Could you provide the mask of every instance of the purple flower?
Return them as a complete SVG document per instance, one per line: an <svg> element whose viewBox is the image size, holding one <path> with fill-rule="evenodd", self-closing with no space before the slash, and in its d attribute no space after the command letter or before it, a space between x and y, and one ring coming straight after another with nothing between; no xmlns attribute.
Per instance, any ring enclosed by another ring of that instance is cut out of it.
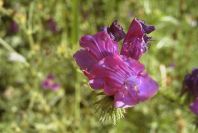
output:
<svg viewBox="0 0 198 133"><path fill-rule="evenodd" d="M103 31L99 32L94 35L87 35L83 36L80 40L80 44L82 49L78 51L74 54L74 58L81 69L88 78L90 86L95 90L102 89L107 96L112 96L114 99L114 106L118 108L122 108L131 107L152 97L156 94L158 90L158 86L156 82L144 71L144 65L139 62L135 56L131 55L131 53L127 54L127 51L119 53L118 47L118 43L116 41L120 40L124 34L122 34L122 28L119 26L117 26L117 22L114 22L110 27ZM145 33L151 32L152 28L146 27L141 27L142 32L133 23L137 23L135 18L132 23L133 28L130 28L126 36L125 40L129 40L132 38L137 41L139 37L145 38ZM133 45L137 45L138 48L134 47L128 47L128 51L135 51L133 52L139 51L139 44L141 48L143 46L138 43L134 43ZM138 21L139 26L144 24L142 21ZM124 45L122 49L125 49L127 44ZM137 36L138 34L142 34L142 36ZM142 41L146 42L149 40L144 40ZM143 54L142 52L138 54ZM137 55L138 57L141 55Z"/></svg>
<svg viewBox="0 0 198 133"><path fill-rule="evenodd" d="M49 30L53 33L57 33L59 30L57 26L57 25L56 21L52 18L50 18L46 21L46 25Z"/></svg>
<svg viewBox="0 0 198 133"><path fill-rule="evenodd" d="M42 82L42 88L47 89L49 89L55 91L59 89L60 89L60 85L59 84L55 82L55 77L51 74L49 74Z"/></svg>
<svg viewBox="0 0 198 133"><path fill-rule="evenodd" d="M192 73L187 74L184 79L183 84L183 92L187 92L190 96L190 97L194 96L192 97L198 97L198 68L194 68L196 69L192 70Z"/></svg>
<svg viewBox="0 0 198 133"><path fill-rule="evenodd" d="M13 34L18 32L19 31L19 27L17 23L13 20L11 21L10 21L8 26L7 33L9 34Z"/></svg>
<svg viewBox="0 0 198 133"><path fill-rule="evenodd" d="M190 106L190 110L195 114L198 115L198 98L196 98L195 101L192 102Z"/></svg>
<svg viewBox="0 0 198 133"><path fill-rule="evenodd" d="M121 50L121 54L131 58L138 59L140 58L142 54L146 52L148 45L148 41L152 38L147 36L147 34L148 34L155 30L154 26L148 26L144 24L144 22L135 18L132 22L129 28L128 33L127 33L125 38L124 39L123 46Z"/></svg>
<svg viewBox="0 0 198 133"><path fill-rule="evenodd" d="M144 72L144 66L138 62L138 61L131 58L126 58L125 56L115 55L113 56L109 56L99 61L97 65L93 68L92 74L94 75L92 80L90 78L90 83L91 87L96 89L101 88L103 88L105 94L110 96L114 95L114 101L115 107L123 107L121 108L131 107L154 96L158 90L158 86L156 82L150 78L146 72Z"/></svg>

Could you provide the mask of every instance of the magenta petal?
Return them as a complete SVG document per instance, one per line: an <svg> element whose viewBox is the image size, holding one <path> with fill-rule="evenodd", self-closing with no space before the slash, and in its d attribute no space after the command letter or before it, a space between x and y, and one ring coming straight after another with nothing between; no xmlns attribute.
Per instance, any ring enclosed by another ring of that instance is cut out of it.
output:
<svg viewBox="0 0 198 133"><path fill-rule="evenodd" d="M122 58L126 64L126 65L132 69L134 73L139 74L143 72L144 72L145 67L144 66L144 65L140 63L140 62L136 60L131 58L127 58L124 56L122 56Z"/></svg>
<svg viewBox="0 0 198 133"><path fill-rule="evenodd" d="M103 79L104 84L103 88L106 95L114 95L116 92L121 90L123 85L124 84L126 79L127 79L133 75L138 75L144 72L144 66L141 64L136 60L117 55L113 55L115 56L108 56L104 58L96 65L94 67L92 71L92 73L94 76L93 80L94 79Z"/></svg>
<svg viewBox="0 0 198 133"><path fill-rule="evenodd" d="M143 53L146 51L144 51L146 46L146 45L144 41L144 32L141 25L137 19L134 19L131 24L129 28L128 32L124 40L123 45L121 50L121 54L127 56L127 57L131 57L138 60Z"/></svg>
<svg viewBox="0 0 198 133"><path fill-rule="evenodd" d="M115 93L114 100L114 106L117 108L126 108L136 106L134 105L138 104L138 100L136 99L134 98L136 97L131 97L131 96L128 92L124 91L119 91L116 95Z"/></svg>
<svg viewBox="0 0 198 133"><path fill-rule="evenodd" d="M115 93L115 92L114 88L111 87L107 85L105 85L104 88L104 93L109 96L116 94Z"/></svg>
<svg viewBox="0 0 198 133"><path fill-rule="evenodd" d="M191 102L190 109L194 114L198 115L198 98L196 98L196 99L192 104Z"/></svg>
<svg viewBox="0 0 198 133"><path fill-rule="evenodd" d="M147 100L152 97L156 94L158 90L158 86L156 82L150 78L147 74L143 75L137 76L132 76L125 80L125 84L124 82L122 89L118 92L118 96L115 97L115 103L116 107L118 107L117 103L123 103L124 107L131 107L140 102ZM120 93L122 93L122 97L121 98Z"/></svg>
<svg viewBox="0 0 198 133"><path fill-rule="evenodd" d="M158 89L158 85L153 80L148 77L144 78L144 77L139 78L135 77L131 77L134 79L128 79L130 80L126 81L125 86L120 90L118 92L115 96L114 100L115 104L115 107L119 108L123 108L132 107L140 102L147 100L152 97L157 93ZM127 83L128 81L128 85Z"/></svg>
<svg viewBox="0 0 198 133"><path fill-rule="evenodd" d="M123 62L122 61L120 56L119 55L115 55L113 56L109 56L104 58L96 65L94 67L92 71L92 74L95 76L94 79L102 79L104 84L103 83L104 93L107 95L111 95L115 94L116 90L121 87L123 82L127 75L122 69L124 69L125 68L120 68Z"/></svg>
<svg viewBox="0 0 198 133"><path fill-rule="evenodd" d="M130 26L129 27L127 34L125 38L125 40L130 40L131 37L137 37L141 38L144 34L144 31L141 24L138 19L134 18Z"/></svg>
<svg viewBox="0 0 198 133"><path fill-rule="evenodd" d="M98 61L103 58L109 55L112 55L116 53L118 54L119 53L118 49L118 45L117 42L113 41L108 34L109 33L102 31L104 32L98 32L97 34L93 35L86 35L82 37L80 41L80 45L84 48L90 51Z"/></svg>
<svg viewBox="0 0 198 133"><path fill-rule="evenodd" d="M53 83L50 88L52 88L50 89L55 91L59 89L60 89L60 85L57 83Z"/></svg>
<svg viewBox="0 0 198 133"><path fill-rule="evenodd" d="M92 70L93 65L97 63L97 61L91 53L87 50L80 50L78 51L74 54L74 58L79 66L80 66L81 69L86 71L90 72L91 68Z"/></svg>
<svg viewBox="0 0 198 133"><path fill-rule="evenodd" d="M148 46L148 42L151 38L152 37L148 37L146 34L151 32L155 29L154 28L153 26L147 26L141 21L135 18L132 22L127 33L126 37L125 37L121 51L121 54L126 56L129 57L133 58L137 60L141 57L142 54L146 52Z"/></svg>
<svg viewBox="0 0 198 133"><path fill-rule="evenodd" d="M123 63L122 58L118 55L113 55L115 56L110 56L106 57L100 61L99 62L98 64L94 66L93 70L92 72L94 76L95 74L95 78L98 78L103 79L105 84L114 88L119 88L122 84L124 80L127 76L125 69L127 69L127 66L124 66Z"/></svg>
<svg viewBox="0 0 198 133"><path fill-rule="evenodd" d="M101 89L103 87L104 83L103 79L98 79L100 78L96 79L93 79L89 80L89 82L90 86L94 89Z"/></svg>
<svg viewBox="0 0 198 133"><path fill-rule="evenodd" d="M116 92L120 89L117 87L120 87L120 84L115 82L116 83L106 81L106 84L104 86L104 93L109 96L113 96L112 95L116 94ZM112 85L112 83L113 83L113 84Z"/></svg>
<svg viewBox="0 0 198 133"><path fill-rule="evenodd" d="M114 75L115 77L116 71L118 71L119 64L122 65L123 62L122 61L119 55L115 55L113 56L108 56L99 61L97 65L93 68L93 74L97 76L97 77L101 77L103 78L107 76L112 76ZM121 71L119 71L119 72L123 72Z"/></svg>
<svg viewBox="0 0 198 133"><path fill-rule="evenodd" d="M137 77L138 81L138 84L137 85L139 89L138 92L139 92L138 95L138 99L141 101L143 101L147 100L152 97L157 93L158 89L158 84L152 79L147 75L145 76L139 76Z"/></svg>

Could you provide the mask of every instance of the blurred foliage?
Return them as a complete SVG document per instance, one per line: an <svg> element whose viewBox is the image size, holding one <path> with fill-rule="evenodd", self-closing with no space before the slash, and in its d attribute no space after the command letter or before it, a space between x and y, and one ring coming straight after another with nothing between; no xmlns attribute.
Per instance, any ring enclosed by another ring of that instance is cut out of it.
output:
<svg viewBox="0 0 198 133"><path fill-rule="evenodd" d="M193 68L198 66L198 43L198 15L197 11L198 5L198 1L194 0L116 0L0 0L0 93L0 132L11 133L11 132L18 133L24 132L33 133L37 132L48 133L64 133L68 132L93 133L105 132L114 133L185 133L195 133L196 131L194 122L196 118L189 110L187 105L185 105L183 99L180 95L183 77L188 72ZM156 31L152 33L153 39L149 51L145 54L141 60L145 65L150 74L157 80L160 85L160 90L158 94L149 101L140 104L133 108L128 109L125 118L121 120L115 125L108 123L101 123L97 116L97 112L93 107L94 100L91 89L88 85L87 81L76 65L72 57L73 54L79 47L78 41L80 36L87 34L94 34L100 27L111 24L114 19L118 19L126 31L131 21L135 17L145 20L148 23L156 26ZM57 91L44 90L41 86L41 82L49 73L53 73L56 77L57 81L61 84L61 89ZM17 22L18 28L15 32L8 31L11 21ZM10 54L14 52L18 54L23 61L10 60ZM56 33L50 28L49 19L53 19L52 25L56 26Z"/></svg>

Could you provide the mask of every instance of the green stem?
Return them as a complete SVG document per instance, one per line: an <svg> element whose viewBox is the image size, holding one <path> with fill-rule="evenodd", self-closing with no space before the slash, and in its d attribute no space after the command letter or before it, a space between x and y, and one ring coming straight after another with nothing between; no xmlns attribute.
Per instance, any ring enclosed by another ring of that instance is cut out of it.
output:
<svg viewBox="0 0 198 133"><path fill-rule="evenodd" d="M34 43L33 36L32 38L33 29L32 31L33 27L33 23L32 19L33 21L32 17L33 19L34 6L35 6L34 2L30 5L30 9L28 14L29 18L28 21L27 25L28 23L27 28L28 28L27 33L28 38L30 45L31 49L33 47Z"/></svg>
<svg viewBox="0 0 198 133"><path fill-rule="evenodd" d="M71 24L72 22L72 28L71 41L72 47L70 48L74 48L74 47L78 41L79 31L79 6L80 0L72 0L72 19ZM75 84L75 108L74 106L75 114L75 123L77 128L77 132L80 132L81 131L80 126L80 99L81 99L80 94L81 96L80 88L79 84ZM75 68L74 70L76 78L76 82L80 81L79 80L79 76L78 73Z"/></svg>
<svg viewBox="0 0 198 133"><path fill-rule="evenodd" d="M81 92L80 94L80 88L79 84L76 84L75 87L75 114L76 126L78 130L79 133L80 129L80 119L81 121L80 114L80 103L81 97L80 96ZM79 76L77 72L76 73L76 82L79 82L79 77L78 79Z"/></svg>
<svg viewBox="0 0 198 133"><path fill-rule="evenodd" d="M6 49L11 52L16 52L8 43L1 38L0 39L0 44Z"/></svg>
<svg viewBox="0 0 198 133"><path fill-rule="evenodd" d="M72 41L72 47L77 43L79 34L79 0L73 0L72 3L72 36L71 39L72 37L71 43Z"/></svg>

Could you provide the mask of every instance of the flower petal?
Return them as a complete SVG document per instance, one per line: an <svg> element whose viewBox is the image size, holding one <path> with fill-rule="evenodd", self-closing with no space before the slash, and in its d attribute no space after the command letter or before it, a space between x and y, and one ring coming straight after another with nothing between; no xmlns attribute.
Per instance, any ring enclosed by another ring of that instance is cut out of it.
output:
<svg viewBox="0 0 198 133"><path fill-rule="evenodd" d="M82 49L78 51L74 54L74 58L79 66L80 66L81 70L82 70L90 72L93 66L94 65L98 62L97 61L95 57L87 50L82 50Z"/></svg>
<svg viewBox="0 0 198 133"><path fill-rule="evenodd" d="M116 56L108 56L99 61L99 63L93 67L92 73L94 76L93 80L98 79L102 79L104 84L102 88L104 88L105 94L109 95L113 95L115 91L115 89L119 88L124 80L126 75L125 73L123 74L122 75L123 71L124 70L120 70L119 66L119 62L122 63L119 58L121 57L118 55L114 55Z"/></svg>
<svg viewBox="0 0 198 133"><path fill-rule="evenodd" d="M192 104L191 102L190 109L194 114L198 115L198 98L196 98L196 99Z"/></svg>
<svg viewBox="0 0 198 133"><path fill-rule="evenodd" d="M140 102L147 100L152 97L156 94L158 90L158 86L156 82L150 78L146 73L145 75L135 76L135 75L130 77L127 79L125 81L122 87L115 96L115 107L122 108L132 107Z"/></svg>
<svg viewBox="0 0 198 133"><path fill-rule="evenodd" d="M119 91L116 95L115 93L114 100L114 106L117 108L126 108L136 106L134 105L138 104L138 100L136 99L134 98L136 97L131 97L131 96L128 92L124 91Z"/></svg>
<svg viewBox="0 0 198 133"><path fill-rule="evenodd" d="M82 37L80 41L80 45L84 48L90 51L98 61L103 58L109 55L112 55L116 53L119 53L118 49L118 45L117 42L113 41L108 34L109 33L107 33L103 31L104 32L98 32L97 34L93 35L86 35Z"/></svg>
<svg viewBox="0 0 198 133"><path fill-rule="evenodd" d="M144 71L144 66L137 61L133 59L130 58L130 59L123 56L118 55L114 55L112 56L108 56L99 61L100 62L96 65L94 67L92 71L93 77L93 79L102 79L104 84L103 88L106 95L113 95L118 91L120 90L124 83L126 79L130 77L132 75L138 75Z"/></svg>
<svg viewBox="0 0 198 133"><path fill-rule="evenodd" d="M136 60L131 58L127 58L124 56L122 56L123 61L124 61L129 68L133 70L134 73L139 74L143 72L144 72L145 67L144 66L144 65L140 63L140 62Z"/></svg>
<svg viewBox="0 0 198 133"><path fill-rule="evenodd" d="M147 48L148 42L151 38L146 35L146 34L151 32L155 29L154 28L153 26L148 26L144 24L144 22L135 18L132 22L127 33L126 37L125 37L121 51L121 54L126 56L129 57L133 58L137 60L141 57L142 54L146 52Z"/></svg>
<svg viewBox="0 0 198 133"><path fill-rule="evenodd" d="M146 25L144 21L140 20L139 19L140 24L141 24L144 31L144 32L148 34L154 31L155 29L155 27L151 25Z"/></svg>
<svg viewBox="0 0 198 133"><path fill-rule="evenodd" d="M95 78L97 79L93 79L89 80L89 82L90 86L94 89L101 89L103 87L104 83L103 79Z"/></svg>
<svg viewBox="0 0 198 133"><path fill-rule="evenodd" d="M152 97L157 93L158 89L158 84L150 77L146 74L147 75L143 76L142 75L137 77L138 81L139 81L137 85L139 89L138 98L140 101L144 101L147 100Z"/></svg>

